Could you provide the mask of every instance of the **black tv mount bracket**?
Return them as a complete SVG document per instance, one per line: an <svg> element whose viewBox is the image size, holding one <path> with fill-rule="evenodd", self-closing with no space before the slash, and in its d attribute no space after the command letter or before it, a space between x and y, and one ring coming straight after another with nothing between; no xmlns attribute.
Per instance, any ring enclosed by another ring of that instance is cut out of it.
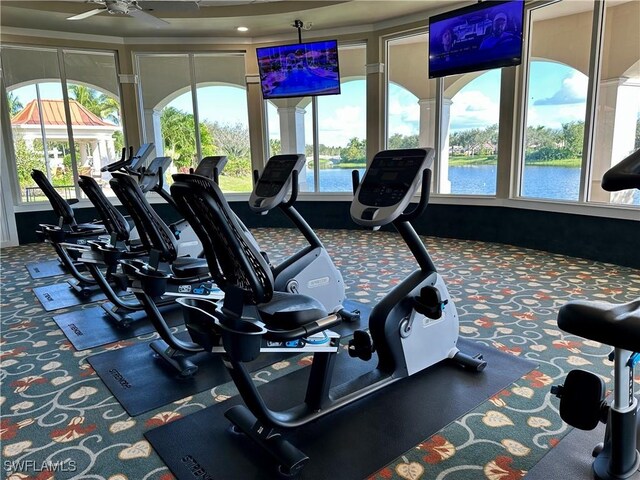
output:
<svg viewBox="0 0 640 480"><path fill-rule="evenodd" d="M312 25L311 21L304 25L303 21L297 19L293 22L292 26L298 30L298 39L299 43L302 43L302 30L310 30L312 26Z"/></svg>

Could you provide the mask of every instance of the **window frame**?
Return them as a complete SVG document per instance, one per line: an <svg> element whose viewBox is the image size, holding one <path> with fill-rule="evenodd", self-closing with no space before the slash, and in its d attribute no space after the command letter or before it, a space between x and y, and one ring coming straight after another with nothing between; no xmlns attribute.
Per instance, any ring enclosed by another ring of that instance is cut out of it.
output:
<svg viewBox="0 0 640 480"><path fill-rule="evenodd" d="M82 202L81 190L78 184L78 167L75 152L75 143L73 135L73 127L70 116L69 98L65 64L64 52L73 52L73 54L85 54L111 56L114 62L118 94L118 100L121 114L124 110L122 102L122 85L120 79L120 65L118 51L113 49L98 49L62 46L56 47L34 44L6 43L2 45L2 49L40 51L51 52L57 55L59 79L63 97L67 135L69 145L76 198ZM40 210L41 206L48 205L48 200L29 202L22 201L21 187L18 177L16 161L8 161L7 166L12 187L11 195L15 212ZM11 145L11 153L15 157L15 146L12 128L10 122L1 128L3 136ZM123 113L121 119L121 125L125 146L127 143L126 123ZM3 78L0 94L6 99L9 93ZM4 65L2 65L0 55L0 70L4 71ZM37 81L30 84L35 85L42 82ZM4 100L1 104L6 105ZM1 108L6 109L7 105Z"/></svg>

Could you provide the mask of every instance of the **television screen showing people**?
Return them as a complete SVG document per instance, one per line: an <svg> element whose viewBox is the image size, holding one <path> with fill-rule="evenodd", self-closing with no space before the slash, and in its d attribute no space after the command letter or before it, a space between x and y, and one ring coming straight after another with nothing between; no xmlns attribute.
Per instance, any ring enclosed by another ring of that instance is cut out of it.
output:
<svg viewBox="0 0 640 480"><path fill-rule="evenodd" d="M307 43L258 48L257 52L259 71L264 99L340 94L340 84L337 40L332 40Z"/></svg>
<svg viewBox="0 0 640 480"><path fill-rule="evenodd" d="M524 5L523 0L513 0L503 2L487 1L435 16L430 18L429 41L429 77L434 78L449 75L500 67L519 65L522 57L522 32Z"/></svg>

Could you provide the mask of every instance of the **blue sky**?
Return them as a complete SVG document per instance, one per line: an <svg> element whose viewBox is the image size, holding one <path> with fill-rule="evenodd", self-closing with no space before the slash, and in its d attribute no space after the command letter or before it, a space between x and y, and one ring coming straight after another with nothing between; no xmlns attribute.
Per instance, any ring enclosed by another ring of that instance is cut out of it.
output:
<svg viewBox="0 0 640 480"><path fill-rule="evenodd" d="M549 62L533 62L531 69L531 78L529 86L529 98L528 125L536 126L541 125L553 128L560 128L562 124L571 121L584 120L587 79L582 73L561 64ZM483 128L498 122L500 86L500 70L496 69L483 73L460 90L453 98L450 113L450 131L458 131L473 128ZM418 98L394 85L390 90L389 108L390 114L390 133L414 134L418 132L419 116Z"/></svg>
<svg viewBox="0 0 640 480"><path fill-rule="evenodd" d="M529 90L529 106L527 124L533 126L542 125L553 128L560 128L562 123L584 119L587 77L572 68L552 62L532 62ZM343 84L341 95L318 97L320 142L332 146L345 146L351 137L365 138L366 107L365 102L365 85L363 79ZM500 71L492 70L481 75L465 86L454 96L450 114L452 132L470 128L481 128L498 122ZM225 86L199 88L198 93L200 118L230 124L241 123L247 125L246 92L241 88ZM409 135L418 134L419 110L416 96L392 84L390 88L389 109L389 132ZM41 85L41 98L62 99L61 85L50 83ZM279 138L279 125L275 108L268 107L269 138ZM186 112L192 112L191 96L187 93L173 100L170 104ZM24 105L36 96L34 85L14 90ZM310 106L305 117L306 143L311 144Z"/></svg>

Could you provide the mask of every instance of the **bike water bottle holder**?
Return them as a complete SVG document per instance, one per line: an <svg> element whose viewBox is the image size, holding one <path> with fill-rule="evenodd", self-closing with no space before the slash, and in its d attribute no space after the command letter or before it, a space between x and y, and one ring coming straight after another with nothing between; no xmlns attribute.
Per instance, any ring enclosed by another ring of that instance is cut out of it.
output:
<svg viewBox="0 0 640 480"><path fill-rule="evenodd" d="M138 268L136 272L136 276L140 282L143 291L148 295L153 298L162 296L167 291L167 283L170 278L170 275L161 271L152 269L145 265L144 267Z"/></svg>
<svg viewBox="0 0 640 480"><path fill-rule="evenodd" d="M122 250L111 245L106 243L96 242L90 242L92 250L100 252L102 256L104 263L108 266L113 266L117 265L123 254Z"/></svg>
<svg viewBox="0 0 640 480"><path fill-rule="evenodd" d="M204 348L204 350L210 352L212 348L220 346L221 342L221 335L215 324L215 316L208 311L217 308L216 304L210 300L188 297L181 297L176 300L181 306L185 325L193 341Z"/></svg>
<svg viewBox="0 0 640 480"><path fill-rule="evenodd" d="M440 292L435 286L425 286L420 290L420 294L413 298L413 307L417 312L426 316L427 317L435 320L441 317L445 306L448 302L448 300L442 300Z"/></svg>
<svg viewBox="0 0 640 480"><path fill-rule="evenodd" d="M241 362L249 362L256 359L259 355L262 344L262 336L268 331L265 327L254 321L239 317L232 319L225 319L224 322L216 318L216 324L220 329L223 345L227 353L233 360Z"/></svg>
<svg viewBox="0 0 640 480"><path fill-rule="evenodd" d="M45 238L52 242L56 244L61 243L65 241L67 236L66 232L60 227L49 225L41 225Z"/></svg>

